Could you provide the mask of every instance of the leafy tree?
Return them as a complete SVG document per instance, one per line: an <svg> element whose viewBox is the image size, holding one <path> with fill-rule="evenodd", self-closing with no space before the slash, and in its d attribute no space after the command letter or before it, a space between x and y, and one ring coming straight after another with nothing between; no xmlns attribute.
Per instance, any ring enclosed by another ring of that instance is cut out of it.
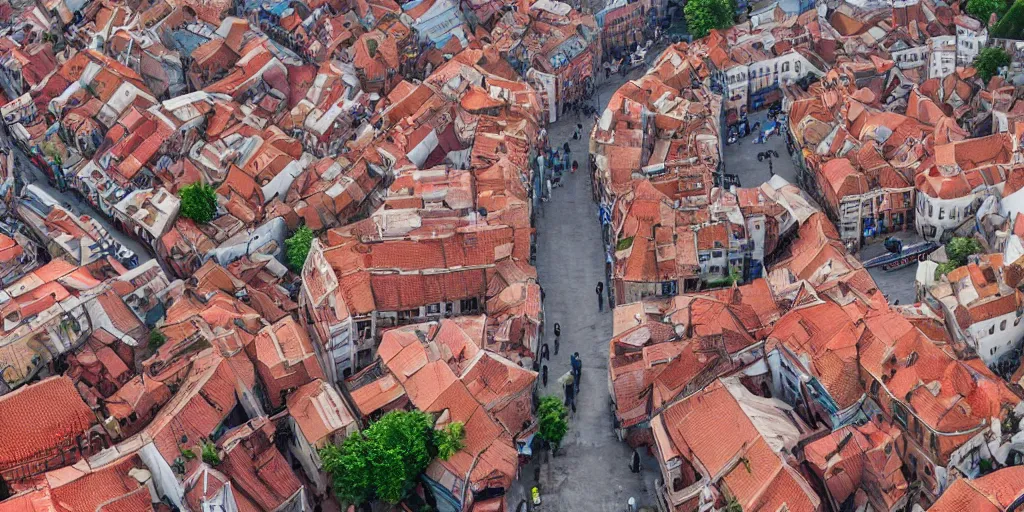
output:
<svg viewBox="0 0 1024 512"><path fill-rule="evenodd" d="M300 226L291 237L285 240L287 260L289 267L296 272L300 272L308 255L311 245L315 235L311 229L306 226Z"/></svg>
<svg viewBox="0 0 1024 512"><path fill-rule="evenodd" d="M179 196L181 201L180 208L180 214L183 216L201 224L206 223L213 219L216 211L216 194L213 187L201 182L197 182L183 187L179 190Z"/></svg>
<svg viewBox="0 0 1024 512"><path fill-rule="evenodd" d="M209 442L203 442L201 449L201 455L203 462L212 466L220 465L221 459L214 444Z"/></svg>
<svg viewBox="0 0 1024 512"><path fill-rule="evenodd" d="M331 475L337 496L346 502L358 504L377 499L394 504L399 502L414 485L416 479L426 468L430 462L435 449L433 443L433 418L420 411L392 411L360 433L349 437L340 446L330 445L319 451L324 470Z"/></svg>
<svg viewBox="0 0 1024 512"><path fill-rule="evenodd" d="M986 82L998 73L998 68L1010 65L1011 57L1004 49L997 47L987 47L981 51L975 59L973 65L977 71L978 75Z"/></svg>
<svg viewBox="0 0 1024 512"><path fill-rule="evenodd" d="M958 267L966 264L968 256L982 252L982 247L976 239L967 237L953 237L946 245L946 253L949 261L956 263Z"/></svg>
<svg viewBox="0 0 1024 512"><path fill-rule="evenodd" d="M948 261L939 264L936 269L935 274L935 278L938 279L959 267L954 262Z"/></svg>
<svg viewBox="0 0 1024 512"><path fill-rule="evenodd" d="M945 249L948 261L940 264L936 269L936 279L966 264L968 256L982 252L983 248L976 239L968 237L954 237L946 244Z"/></svg>
<svg viewBox="0 0 1024 512"><path fill-rule="evenodd" d="M733 23L735 8L734 0L689 0L683 9L689 31L696 38L704 37L713 29L722 29L730 27Z"/></svg>
<svg viewBox="0 0 1024 512"><path fill-rule="evenodd" d="M1013 39L1021 39L1024 34L1024 0L1017 0L1011 6L992 28L990 32L990 37L1006 38Z"/></svg>
<svg viewBox="0 0 1024 512"><path fill-rule="evenodd" d="M1008 7L1007 3L1003 0L968 0L966 8L967 13L981 21L982 26L987 26L989 20L992 13L996 13L998 16L1002 16L1006 11Z"/></svg>
<svg viewBox="0 0 1024 512"><path fill-rule="evenodd" d="M553 450L556 452L568 429L567 416L567 409L560 399L554 396L541 397L537 413L539 424L539 436L553 445Z"/></svg>
<svg viewBox="0 0 1024 512"><path fill-rule="evenodd" d="M448 460L453 455L464 447L465 429L463 422L453 422L441 430L435 431L434 438L437 449L438 457L444 460Z"/></svg>
<svg viewBox="0 0 1024 512"><path fill-rule="evenodd" d="M166 337L159 328L155 328L150 331L148 339L148 344L149 348L155 351L161 347L166 341Z"/></svg>

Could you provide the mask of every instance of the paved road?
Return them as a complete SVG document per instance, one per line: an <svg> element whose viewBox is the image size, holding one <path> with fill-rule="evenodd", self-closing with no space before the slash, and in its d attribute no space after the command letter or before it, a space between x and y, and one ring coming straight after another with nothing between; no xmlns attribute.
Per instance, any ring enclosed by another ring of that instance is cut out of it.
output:
<svg viewBox="0 0 1024 512"><path fill-rule="evenodd" d="M78 195L71 192L61 192L50 184L45 174L30 161L12 140L0 134L0 138L5 146L13 148L22 181L26 184L33 184L39 187L67 208L70 204L70 210L77 215L85 214L93 218L110 233L114 239L137 255L139 265L148 261L153 257L148 249L133 238L115 228L101 213L96 211L86 202L81 200Z"/></svg>
<svg viewBox="0 0 1024 512"><path fill-rule="evenodd" d="M898 270L887 272L878 267L868 270L878 287L888 299L890 304L894 304L898 301L900 305L912 304L916 302L916 292L915 281L918 264L913 264ZM856 255L862 262L875 257L887 253L882 242L888 235L883 235L876 238L864 246ZM903 240L904 246L923 241L923 238L914 231L906 231L890 235Z"/></svg>
<svg viewBox="0 0 1024 512"><path fill-rule="evenodd" d="M772 159L773 171L791 183L796 184L796 167L787 152L784 136L774 135L764 144L753 144L757 135L751 134L732 145L726 145L724 150L725 172L739 176L742 187L749 188L758 187L771 178L767 162L759 162L757 158L758 153L773 149L780 157ZM767 124L767 111L759 111L748 116L751 126L756 122L761 122L762 127ZM727 128L723 126L723 138L726 134Z"/></svg>
<svg viewBox="0 0 1024 512"><path fill-rule="evenodd" d="M755 135L751 134L736 144L726 146L724 152L726 172L738 175L742 186L750 188L759 186L770 178L767 162L758 162L757 153L770 149L774 150L781 156L773 161L773 171L791 183L797 184L795 164L786 152L785 139L779 136L774 136L765 144L753 144ZM917 300L914 284L917 264L890 273L877 268L869 270L879 288L888 298L890 303L911 304ZM856 255L861 262L886 252L881 243L884 237L879 237L863 247ZM908 245L922 240L913 230L895 234ZM766 125L766 110L749 115L750 124L759 121Z"/></svg>
<svg viewBox="0 0 1024 512"><path fill-rule="evenodd" d="M577 414L570 420L570 428L558 456L553 458L540 476L543 504L539 510L559 511L616 512L624 510L629 497L636 497L641 505L653 505L654 480L658 475L657 468L649 463L641 474L632 474L627 467L631 449L614 436L607 374L608 346L612 328L612 317L606 303L603 312L599 312L595 290L596 282L605 280L605 257L596 204L592 201L591 180L586 172L587 138L573 142L572 133L577 121L571 117L548 127L552 146L569 141L573 159L579 160L581 169L574 175L565 173L563 186L554 190L552 200L543 204L537 227L539 252L537 262L539 277L545 291L545 316L546 340L553 341L553 323L560 323L562 331L560 353L549 362L549 383L541 393L562 396L556 379L569 370L569 357L574 352L580 352L584 364ZM613 78L599 88L603 109L611 95L625 80ZM524 468L522 486L534 486L534 467ZM594 120L583 118L584 133L589 134ZM536 454L535 461L543 459L543 454Z"/></svg>

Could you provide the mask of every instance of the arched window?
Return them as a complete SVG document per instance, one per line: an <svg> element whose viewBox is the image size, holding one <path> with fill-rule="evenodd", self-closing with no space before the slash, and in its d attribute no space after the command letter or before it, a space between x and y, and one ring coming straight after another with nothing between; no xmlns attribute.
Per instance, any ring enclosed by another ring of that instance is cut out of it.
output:
<svg viewBox="0 0 1024 512"><path fill-rule="evenodd" d="M801 63L800 61L796 61L795 64L795 71L798 75L801 71Z"/></svg>
<svg viewBox="0 0 1024 512"><path fill-rule="evenodd" d="M788 62L784 62L782 65L782 72L789 72L790 68L790 63Z"/></svg>

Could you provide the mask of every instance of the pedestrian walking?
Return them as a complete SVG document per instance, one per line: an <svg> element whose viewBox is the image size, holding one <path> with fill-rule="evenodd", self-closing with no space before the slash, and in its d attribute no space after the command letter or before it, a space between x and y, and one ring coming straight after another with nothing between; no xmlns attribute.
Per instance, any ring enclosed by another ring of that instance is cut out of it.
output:
<svg viewBox="0 0 1024 512"><path fill-rule="evenodd" d="M571 152L570 147L568 141L567 141L563 143L563 148L562 148L567 158L569 156Z"/></svg>
<svg viewBox="0 0 1024 512"><path fill-rule="evenodd" d="M579 353L575 352L571 358L571 362L572 374L573 374L577 392L579 388L579 384L581 383L582 373L582 362Z"/></svg>
<svg viewBox="0 0 1024 512"><path fill-rule="evenodd" d="M599 311L603 311L603 298L604 285L603 281L599 281L596 286L595 290L597 295L599 307Z"/></svg>
<svg viewBox="0 0 1024 512"><path fill-rule="evenodd" d="M541 346L540 355L540 360L542 361L546 359L550 361L550 358L549 347L547 343L545 343Z"/></svg>
<svg viewBox="0 0 1024 512"><path fill-rule="evenodd" d="M571 166L571 173L574 174L577 170L579 166L578 162L577 160L573 160Z"/></svg>
<svg viewBox="0 0 1024 512"><path fill-rule="evenodd" d="M556 322L554 325L554 333L555 337L554 344L554 355L558 355L559 350L560 332L561 334L560 324Z"/></svg>
<svg viewBox="0 0 1024 512"><path fill-rule="evenodd" d="M542 382L545 387L547 386L548 378L548 366L543 364L542 368L542 372L541 374L542 378Z"/></svg>
<svg viewBox="0 0 1024 512"><path fill-rule="evenodd" d="M574 408L576 394L575 379L572 373L568 373L558 380L563 383L564 397L564 404L567 408L571 406Z"/></svg>

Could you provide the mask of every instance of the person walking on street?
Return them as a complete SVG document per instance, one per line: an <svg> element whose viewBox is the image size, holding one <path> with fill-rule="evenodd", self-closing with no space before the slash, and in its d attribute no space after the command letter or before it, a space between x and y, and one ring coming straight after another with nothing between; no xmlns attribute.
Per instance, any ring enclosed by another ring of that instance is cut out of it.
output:
<svg viewBox="0 0 1024 512"><path fill-rule="evenodd" d="M575 413L576 384L575 383L576 380L571 373L570 375L565 376L565 378L560 380L564 382L564 405L571 408Z"/></svg>
<svg viewBox="0 0 1024 512"><path fill-rule="evenodd" d="M540 351L540 355L539 359L542 361L546 359L550 361L550 355L549 348L547 343L544 343L541 347Z"/></svg>
<svg viewBox="0 0 1024 512"><path fill-rule="evenodd" d="M580 356L578 352L575 352L571 358L571 366L577 393L579 389L579 385L581 381L582 373L582 364Z"/></svg>
<svg viewBox="0 0 1024 512"><path fill-rule="evenodd" d="M604 285L603 281L599 281L596 286L596 292L598 300L599 307L599 311L603 311L603 297Z"/></svg>
<svg viewBox="0 0 1024 512"><path fill-rule="evenodd" d="M561 333L560 324L556 322L554 325L554 333L555 337L554 344L554 355L558 355L559 348L560 334Z"/></svg>

